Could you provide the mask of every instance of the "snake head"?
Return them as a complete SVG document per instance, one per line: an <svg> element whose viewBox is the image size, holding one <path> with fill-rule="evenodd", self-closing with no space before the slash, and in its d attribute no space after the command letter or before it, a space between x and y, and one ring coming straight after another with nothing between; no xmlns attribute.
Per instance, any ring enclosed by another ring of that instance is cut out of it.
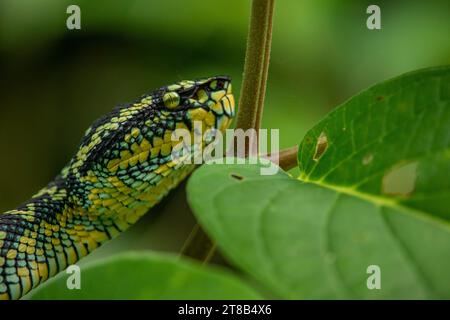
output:
<svg viewBox="0 0 450 320"><path fill-rule="evenodd" d="M202 122L206 128L213 128L223 131L230 125L235 112L235 105L230 77L224 76L216 76L214 77L200 79L192 81L181 81L175 84L161 88L159 94L155 95L156 103L161 109L174 114L175 118L181 120L178 114L182 115L184 124L190 129L195 121Z"/></svg>
<svg viewBox="0 0 450 320"><path fill-rule="evenodd" d="M63 175L70 190L71 201L84 210L97 215L105 214L128 213L139 207L143 209L159 201L173 183L169 184L160 181L177 181L181 179L181 169L173 164L172 151L178 142L172 140L172 135L176 129L185 129L193 136L192 145L197 134L197 123L201 124L202 132L208 132L210 128L223 131L230 125L234 116L234 101L230 78L223 75L190 81L183 81L157 89L151 93L143 96L134 102L117 108L94 123L88 130L77 152ZM166 189L151 193L154 188L162 188ZM210 143L210 140L202 142L206 145Z"/></svg>
<svg viewBox="0 0 450 320"><path fill-rule="evenodd" d="M177 129L186 129L193 132L195 122L201 122L203 130L212 129L217 129L223 132L231 123L235 113L235 105L230 77L225 76L212 77L194 80L184 80L174 84L162 87L140 98L132 103L117 107L113 111L96 121L87 131L80 145L78 152L72 160L72 168L83 174L94 166L100 165L102 160L126 151L133 152L137 144L142 149L153 149L152 158L157 155L167 156L166 152L170 138L170 134ZM156 151L153 147L159 147ZM156 154L158 149L161 153Z"/></svg>

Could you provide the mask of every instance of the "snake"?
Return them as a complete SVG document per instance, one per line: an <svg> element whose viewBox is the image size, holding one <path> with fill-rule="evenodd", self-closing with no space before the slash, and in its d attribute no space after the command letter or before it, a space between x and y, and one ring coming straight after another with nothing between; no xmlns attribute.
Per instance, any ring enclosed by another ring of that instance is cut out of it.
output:
<svg viewBox="0 0 450 320"><path fill-rule="evenodd" d="M173 134L179 129L190 134L194 139L183 140L183 145L191 146L197 153L212 143L210 139L204 139L194 148L195 137L209 130L223 133L231 124L235 113L235 105L230 78L226 75L179 81L173 84L161 87L129 103L117 106L110 112L93 123L85 133L74 155L53 181L17 208L0 214L0 300L19 299L38 286L81 259L134 224L147 212L158 203L196 168L195 164L175 158L173 153L182 142L173 140Z"/></svg>

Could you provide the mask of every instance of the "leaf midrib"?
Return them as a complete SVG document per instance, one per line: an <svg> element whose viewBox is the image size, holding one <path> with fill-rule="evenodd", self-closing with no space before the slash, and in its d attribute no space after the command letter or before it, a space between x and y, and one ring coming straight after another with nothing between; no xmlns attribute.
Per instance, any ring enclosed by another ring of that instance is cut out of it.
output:
<svg viewBox="0 0 450 320"><path fill-rule="evenodd" d="M387 198L378 196L372 194L366 193L361 192L353 188L336 185L329 184L322 181L317 181L306 179L308 178L300 177L296 179L304 183L308 183L312 184L357 198L363 200L370 202L376 206L380 206L389 207L395 209L394 211L405 215L414 217L433 224L441 228L445 228L450 233L450 222L446 220L440 218L430 213L406 206L392 199Z"/></svg>

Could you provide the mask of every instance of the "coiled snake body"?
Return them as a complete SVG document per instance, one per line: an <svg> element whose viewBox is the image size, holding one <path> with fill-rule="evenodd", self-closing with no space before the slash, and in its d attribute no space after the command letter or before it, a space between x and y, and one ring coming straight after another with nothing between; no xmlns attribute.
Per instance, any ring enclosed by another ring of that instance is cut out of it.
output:
<svg viewBox="0 0 450 320"><path fill-rule="evenodd" d="M193 165L175 161L171 155L176 142L170 137L175 129L185 129L195 136L193 121L200 121L203 130L216 129L223 131L229 126L234 115L234 102L229 77L220 76L192 81L182 81L172 85L163 87L125 106L120 106L94 123L87 131L75 155L57 178L30 199L16 209L0 214L0 299L17 299L89 253L133 224L193 170ZM209 142L202 142L204 147Z"/></svg>

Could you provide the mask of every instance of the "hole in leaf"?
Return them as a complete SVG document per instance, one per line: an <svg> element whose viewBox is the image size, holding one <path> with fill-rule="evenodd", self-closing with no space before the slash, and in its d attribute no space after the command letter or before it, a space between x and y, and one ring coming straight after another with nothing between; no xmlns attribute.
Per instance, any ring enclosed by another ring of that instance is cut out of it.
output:
<svg viewBox="0 0 450 320"><path fill-rule="evenodd" d="M244 179L244 177L237 174L232 173L231 176L233 178L240 181Z"/></svg>
<svg viewBox="0 0 450 320"><path fill-rule="evenodd" d="M368 165L372 162L373 158L373 154L371 153L369 153L365 155L362 160L363 165Z"/></svg>
<svg viewBox="0 0 450 320"><path fill-rule="evenodd" d="M413 162L407 164L396 167L383 176L383 181L382 185L383 193L393 195L409 196L414 190L417 176L417 170L418 162Z"/></svg>
<svg viewBox="0 0 450 320"><path fill-rule="evenodd" d="M323 130L317 139L317 140L315 152L313 158L314 161L318 161L323 155L328 147L328 140L325 132Z"/></svg>

